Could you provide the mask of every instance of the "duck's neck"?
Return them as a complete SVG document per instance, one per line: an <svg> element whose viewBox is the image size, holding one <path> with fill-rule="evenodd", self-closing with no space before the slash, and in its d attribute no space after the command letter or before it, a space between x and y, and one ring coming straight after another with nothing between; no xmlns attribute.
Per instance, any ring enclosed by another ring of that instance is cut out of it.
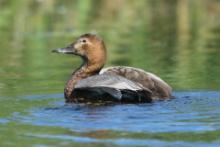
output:
<svg viewBox="0 0 220 147"><path fill-rule="evenodd" d="M82 79L86 78L90 76L98 74L101 69L103 66L102 64L101 66L99 65L92 64L88 62L86 61L88 60L84 60L84 62L78 69L73 72L65 87L64 92L65 98L67 103L68 102L74 102L74 96L72 94L73 91L75 86L77 83L78 82Z"/></svg>

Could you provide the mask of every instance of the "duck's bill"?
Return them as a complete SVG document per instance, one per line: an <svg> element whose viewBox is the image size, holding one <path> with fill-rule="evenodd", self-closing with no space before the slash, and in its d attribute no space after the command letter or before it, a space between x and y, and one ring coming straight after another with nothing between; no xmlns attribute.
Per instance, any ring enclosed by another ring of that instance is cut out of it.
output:
<svg viewBox="0 0 220 147"><path fill-rule="evenodd" d="M75 54L74 50L71 48L67 48L69 47L65 48L60 48L52 50L52 52L57 53L70 54Z"/></svg>

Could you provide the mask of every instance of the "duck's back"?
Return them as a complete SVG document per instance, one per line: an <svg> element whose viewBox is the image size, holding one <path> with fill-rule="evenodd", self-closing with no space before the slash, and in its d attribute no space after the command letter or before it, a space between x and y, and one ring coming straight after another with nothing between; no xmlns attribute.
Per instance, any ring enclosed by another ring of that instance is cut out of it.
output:
<svg viewBox="0 0 220 147"><path fill-rule="evenodd" d="M108 101L113 102L132 103L137 102L135 103L146 102L150 102L152 101L151 96L151 91L145 88L141 85L123 77L118 75L106 74L100 74L102 75L97 75L86 78L79 81L76 85L73 92L73 96L76 97L77 101L82 102L88 101L89 102L95 101L100 102L104 102Z"/></svg>
<svg viewBox="0 0 220 147"><path fill-rule="evenodd" d="M102 69L100 72L101 75L104 74L119 75L134 82L135 83L141 84L144 88L149 89L152 93L153 100L154 99L158 99L162 98L163 99L170 98L173 96L171 95L172 89L167 83L157 76L151 73L145 71L141 69L131 67L123 66L116 66L114 67L110 67Z"/></svg>

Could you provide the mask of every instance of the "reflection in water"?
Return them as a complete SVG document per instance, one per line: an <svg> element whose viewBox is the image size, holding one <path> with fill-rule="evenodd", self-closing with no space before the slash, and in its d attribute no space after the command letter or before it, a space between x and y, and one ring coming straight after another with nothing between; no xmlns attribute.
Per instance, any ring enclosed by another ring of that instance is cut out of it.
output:
<svg viewBox="0 0 220 147"><path fill-rule="evenodd" d="M95 146L110 144L119 145L182 146L204 146L208 145L218 146L220 125L219 111L219 92L209 92L209 90L220 90L220 59L219 45L220 39L220 21L219 17L220 3L216 0L172 0L168 1L158 0L116 0L112 1L100 0L74 0L57 1L53 0L18 0L14 1L0 0L0 81L0 129L4 135L0 137L1 146L13 146L14 142L19 143L23 146L49 146L53 145L62 146L80 146L84 143L91 143ZM64 106L63 94L63 87L71 70L78 67L82 60L68 56L59 56L49 53L52 49L63 46L73 41L75 37L89 31L95 31L104 38L108 51L108 65L127 65L145 69L158 75L172 86L176 90L181 90L187 92L175 92L177 98L171 101L164 101L151 104L135 105L83 106ZM199 91L192 93L191 89Z"/></svg>
<svg viewBox="0 0 220 147"><path fill-rule="evenodd" d="M64 140L69 142L86 143L107 143L119 145L128 145L128 142L134 145L154 145L154 142L164 146L167 144L173 145L178 142L187 146L199 145L201 140L203 142L213 142L209 145L218 145L219 137L220 119L220 111L219 107L220 103L220 92L196 92L190 91L188 92L176 92L175 95L176 99L158 102L150 104L134 104L98 106L90 105L76 105L78 104L64 106L61 101L53 103L48 107L29 108L27 115L19 114L14 114L13 118L17 122L27 125L33 125L36 127L49 127L64 128L70 131L53 133L53 131L45 132L33 131L35 132L24 131L25 136L37 138L46 138L52 140ZM37 99L45 99L45 96L36 96ZM33 101L33 97L28 97L25 98ZM61 96L57 94L57 98ZM206 143L202 143L205 147Z"/></svg>
<svg viewBox="0 0 220 147"><path fill-rule="evenodd" d="M83 137L72 136L64 135L51 135L39 134L35 135L31 134L27 134L27 136L32 137L43 138L61 140L65 140L82 143L108 143L109 145L130 146L149 146L147 145L156 146L183 146L183 144L187 147L192 147L196 146L205 147L209 146L210 147L217 147L220 145L217 143L211 143L213 144L207 143L202 143L190 142L174 141L174 142L158 140L149 139L149 140L127 138L111 139L105 139L101 140L93 138Z"/></svg>
<svg viewBox="0 0 220 147"><path fill-rule="evenodd" d="M68 128L75 131L84 132L84 131L103 130L128 131L135 132L182 132L190 132L213 131L216 129L220 129L219 126L220 116L219 118L220 92L177 92L174 100L170 100L158 102L150 104L141 104L135 105L131 104L123 105L103 105L99 106L89 105L71 105L63 106L57 107L57 103L55 108L41 108L33 109L29 110L30 116L16 116L20 121L37 125L50 126L58 126Z"/></svg>
<svg viewBox="0 0 220 147"><path fill-rule="evenodd" d="M61 2L49 0L50 1L34 1L20 2L20 7L14 7L18 2L4 2L1 9L3 13L0 15L1 45L1 76L3 81L0 86L3 93L7 93L8 87L15 88L18 82L25 83L27 88L29 79L36 80L47 80L54 85L58 78L68 76L68 71L79 64L79 60L65 56L59 58L49 53L51 49L64 46L73 40L72 38L88 31L96 30L100 35L104 37L108 51L108 65L128 65L142 68L155 73L159 75L169 83L176 89L219 89L219 81L217 77L219 74L219 62L218 57L220 52L218 52L219 44L219 31L218 10L219 3L213 0L209 1L204 0L192 2L187 0L157 1L150 0L146 1L142 0L128 3L122 0L115 3L111 3L101 0L96 2L96 5L89 1L84 2L76 1L75 2L69 1ZM11 78L17 80L13 83ZM36 88L34 84L32 88Z"/></svg>

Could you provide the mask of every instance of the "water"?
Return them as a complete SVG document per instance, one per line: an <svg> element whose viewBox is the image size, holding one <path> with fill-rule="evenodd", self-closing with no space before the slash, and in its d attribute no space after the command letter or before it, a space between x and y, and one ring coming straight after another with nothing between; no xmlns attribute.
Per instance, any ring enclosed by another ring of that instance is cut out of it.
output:
<svg viewBox="0 0 220 147"><path fill-rule="evenodd" d="M219 146L220 124L220 92L212 91L207 92L201 91L190 91L186 92L176 92L173 94L177 97L173 100L161 101L150 104L137 104L97 106L91 105L65 105L64 107L62 94L34 95L23 96L19 98L21 100L36 103L40 101L50 101L46 106L33 106L21 112L14 112L9 116L0 119L1 127L1 131L4 135L9 134L10 140L21 140L26 144L43 145L48 146L52 144L61 145L83 145L92 143L98 146L102 144L109 145L137 146L135 145L146 146L146 145L155 146ZM6 145L7 139L2 142Z"/></svg>
<svg viewBox="0 0 220 147"><path fill-rule="evenodd" d="M203 0L199 1L179 0L164 1L160 0L119 1L111 2L102 0L93 2L89 0L81 1L56 1L50 0L44 1L40 0L32 1L10 1L2 0L0 4L1 11L0 16L0 105L0 146L31 146L38 147L61 146L187 146L216 146L220 146L220 58L219 45L220 37L220 27L219 14L220 2L215 0ZM138 67L156 74L173 86L175 99L155 102L150 104L100 105L65 105L63 95L63 88L72 70L80 65L81 60L70 56L51 54L52 49L66 46L80 34L94 30L104 38L108 51L108 61L106 66L123 65Z"/></svg>

